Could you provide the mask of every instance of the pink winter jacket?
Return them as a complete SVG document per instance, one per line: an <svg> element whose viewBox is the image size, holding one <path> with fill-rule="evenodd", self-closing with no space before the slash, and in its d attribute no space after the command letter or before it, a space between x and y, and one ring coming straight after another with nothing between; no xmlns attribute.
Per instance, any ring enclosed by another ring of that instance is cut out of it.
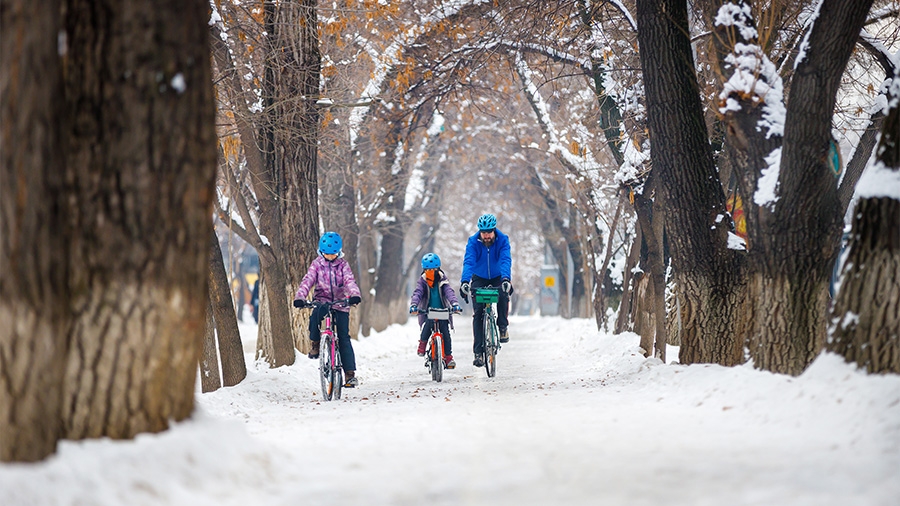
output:
<svg viewBox="0 0 900 506"><path fill-rule="evenodd" d="M320 302L332 302L353 296L360 296L360 291L348 262L342 258L338 258L333 261L328 261L320 254L311 264L307 273L303 278L295 295L295 299L306 299L311 289L315 287L313 300ZM338 307L332 309L348 312L350 308Z"/></svg>

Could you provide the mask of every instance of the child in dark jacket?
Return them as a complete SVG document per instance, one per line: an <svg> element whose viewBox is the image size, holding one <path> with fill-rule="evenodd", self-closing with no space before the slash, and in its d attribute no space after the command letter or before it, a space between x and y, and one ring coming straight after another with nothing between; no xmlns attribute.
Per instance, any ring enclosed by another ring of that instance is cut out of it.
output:
<svg viewBox="0 0 900 506"><path fill-rule="evenodd" d="M439 330L443 336L444 346L444 362L447 369L454 369L456 364L452 356L452 343L450 333L452 326L452 313L462 312L457 297L446 276L440 268L440 258L435 253L427 253L421 260L423 272L419 278L410 300L410 314L415 314L421 311L427 312L427 308L451 308L451 315L449 320L438 321ZM418 314L418 320L421 331L417 352L419 356L424 356L428 339L432 333L434 321L428 319L426 314Z"/></svg>
<svg viewBox="0 0 900 506"><path fill-rule="evenodd" d="M313 301L331 303L348 298L350 306L361 303L360 291L348 262L342 258L342 240L339 234L332 232L325 232L319 242L319 256L312 262L297 291L293 305L298 308L309 307L306 300L310 291L314 289ZM356 364L349 331L349 308L333 306L333 316L338 335L338 345L344 371L345 381L344 387L352 388L358 386L358 380L355 376ZM313 346L308 356L312 359L318 359L321 338L319 326L330 307L321 306L311 312L309 326L309 337Z"/></svg>

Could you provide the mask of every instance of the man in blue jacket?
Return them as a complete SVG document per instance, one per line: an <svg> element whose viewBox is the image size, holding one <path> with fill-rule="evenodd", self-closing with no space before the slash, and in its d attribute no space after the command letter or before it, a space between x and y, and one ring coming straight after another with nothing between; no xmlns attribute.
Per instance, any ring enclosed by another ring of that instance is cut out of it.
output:
<svg viewBox="0 0 900 506"><path fill-rule="evenodd" d="M476 288L488 286L500 288L499 301L497 305L498 313L497 321L500 333L500 343L506 343L509 339L507 330L508 322L509 296L514 292L511 283L511 256L508 236L498 230L496 217L492 214L483 214L478 221L479 232L469 238L466 247L461 278L460 294L467 303L470 293ZM484 304L474 303L474 320L473 324L474 342L473 350L475 355L473 365L480 367L484 365L483 357L484 345Z"/></svg>

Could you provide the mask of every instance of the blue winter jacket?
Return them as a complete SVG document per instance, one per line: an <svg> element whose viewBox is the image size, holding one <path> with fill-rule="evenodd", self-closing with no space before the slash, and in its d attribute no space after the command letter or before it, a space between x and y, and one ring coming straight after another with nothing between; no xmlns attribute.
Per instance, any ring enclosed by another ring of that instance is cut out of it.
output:
<svg viewBox="0 0 900 506"><path fill-rule="evenodd" d="M461 282L470 282L473 275L485 279L491 279L497 277L511 279L511 256L508 236L502 233L499 229L495 229L496 238L490 248L486 247L481 240L479 232L469 238L466 247L461 278Z"/></svg>

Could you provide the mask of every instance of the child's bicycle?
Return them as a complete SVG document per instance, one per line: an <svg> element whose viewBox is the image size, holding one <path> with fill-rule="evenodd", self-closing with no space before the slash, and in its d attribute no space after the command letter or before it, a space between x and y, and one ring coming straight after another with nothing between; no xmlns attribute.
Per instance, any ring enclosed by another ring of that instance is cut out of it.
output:
<svg viewBox="0 0 900 506"><path fill-rule="evenodd" d="M450 308L428 308L428 311L418 311L418 314L426 314L428 319L432 321L432 332L427 342L425 356L425 367L430 371L432 379L437 382L442 382L442 374L446 365L443 359L445 355L444 350L444 337L440 331L439 321L446 321L450 319Z"/></svg>
<svg viewBox="0 0 900 506"><path fill-rule="evenodd" d="M474 289L474 302L484 304L484 364L488 377L494 377L496 372L496 355L500 348L499 339L499 331L496 320L496 316L493 308L499 299L499 292L497 288L491 287L483 287Z"/></svg>
<svg viewBox="0 0 900 506"><path fill-rule="evenodd" d="M333 320L332 307L350 307L349 298L336 301L332 303L312 301L306 302L303 306L315 310L323 306L328 306L328 311L323 318L320 328L320 335L319 370L323 397L327 402L333 399L340 399L343 385L343 372L338 343L337 330Z"/></svg>

